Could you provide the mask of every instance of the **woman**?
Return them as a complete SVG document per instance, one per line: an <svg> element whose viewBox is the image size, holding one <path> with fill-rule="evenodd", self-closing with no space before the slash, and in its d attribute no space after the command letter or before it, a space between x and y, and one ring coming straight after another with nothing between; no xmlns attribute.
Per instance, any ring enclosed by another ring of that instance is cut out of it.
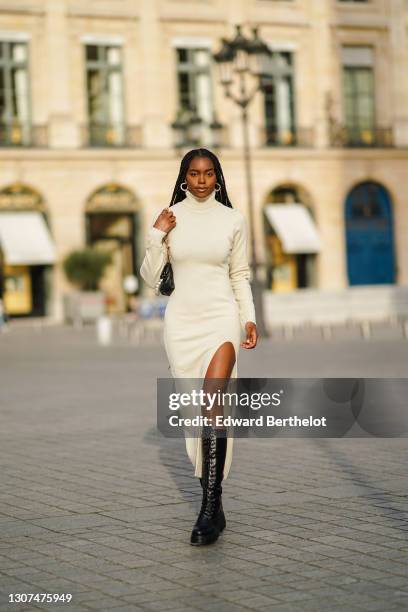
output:
<svg viewBox="0 0 408 612"><path fill-rule="evenodd" d="M164 342L172 375L176 378L204 379L204 392L224 390L229 378L237 378L237 357L240 346L250 350L256 346L258 337L253 299L249 282L249 268L247 258L247 224L241 212L233 208L228 196L221 166L217 156L207 149L199 148L190 151L183 157L170 205L158 215L148 233L145 256L140 271L142 277L149 286L155 287L159 281L161 272L167 260L167 243L173 271L175 288L170 297L165 311ZM228 476L232 458L233 438L222 425L215 425L216 418L208 425L204 425L199 436L186 438L187 453L195 468L195 476L199 477L203 491L202 506L191 535L191 544L197 545L208 544L216 540L226 524L221 499L222 490L221 481ZM205 413L210 419L218 414L214 407ZM241 343L241 330L247 337Z"/></svg>

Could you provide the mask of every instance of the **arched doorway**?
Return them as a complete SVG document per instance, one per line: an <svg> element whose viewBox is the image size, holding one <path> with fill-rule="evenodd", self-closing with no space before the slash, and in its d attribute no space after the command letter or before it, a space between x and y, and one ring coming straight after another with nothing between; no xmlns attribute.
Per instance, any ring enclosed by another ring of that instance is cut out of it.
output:
<svg viewBox="0 0 408 612"><path fill-rule="evenodd" d="M49 220L45 203L41 195L35 189L23 184L15 183L0 190L0 296L7 314L14 317L23 316L45 316L48 312L48 306L51 295L53 265L56 260L56 252L49 226Z"/></svg>
<svg viewBox="0 0 408 612"><path fill-rule="evenodd" d="M395 282L395 263L392 204L390 195L384 186L376 182L367 181L359 184L352 189L346 198L345 209L345 218L347 265L349 285L386 284Z"/></svg>
<svg viewBox="0 0 408 612"><path fill-rule="evenodd" d="M266 270L267 288L278 293L288 292L301 288L317 286L316 271L316 254L320 249L320 241L314 219L312 204L310 196L306 190L296 185L284 184L274 189L267 198L263 214L266 261Z"/></svg>
<svg viewBox="0 0 408 612"><path fill-rule="evenodd" d="M112 253L112 262L107 269L100 285L107 297L107 310L111 313L122 313L128 311L128 299L124 291L123 282L125 277L131 275L138 276L137 261L138 256L136 238L138 234L140 221L139 214L139 206L135 196L131 191L124 187L115 183L110 183L96 190L87 201L86 210L86 244Z"/></svg>

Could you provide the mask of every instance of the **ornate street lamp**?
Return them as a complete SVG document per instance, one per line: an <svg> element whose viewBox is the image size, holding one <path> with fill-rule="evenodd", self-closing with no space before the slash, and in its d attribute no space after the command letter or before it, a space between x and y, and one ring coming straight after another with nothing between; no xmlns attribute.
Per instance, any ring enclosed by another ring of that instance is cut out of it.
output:
<svg viewBox="0 0 408 612"><path fill-rule="evenodd" d="M176 120L171 125L175 133L175 145L177 148L181 148L185 146L197 146L200 138L200 128L202 120L197 114L195 108L183 108L178 111Z"/></svg>
<svg viewBox="0 0 408 612"><path fill-rule="evenodd" d="M259 90L264 91L271 81L275 59L271 50L260 38L257 27L252 28L252 39L244 36L241 25L236 25L235 36L230 40L223 37L221 49L212 56L218 68L220 82L224 88L225 95L236 103L241 109L243 132L243 140L244 162L246 178L250 234L252 281L252 287L257 314L257 324L259 332L263 337L268 335L264 320L263 301L263 285L259 277L255 245L253 194L247 108ZM253 81L253 88L248 92L247 78ZM235 84L239 94L233 94L232 89Z"/></svg>

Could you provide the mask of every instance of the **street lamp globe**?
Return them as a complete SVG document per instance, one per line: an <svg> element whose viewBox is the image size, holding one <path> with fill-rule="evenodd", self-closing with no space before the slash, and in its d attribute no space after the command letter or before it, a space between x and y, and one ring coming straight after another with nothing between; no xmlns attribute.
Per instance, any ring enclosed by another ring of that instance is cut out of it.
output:
<svg viewBox="0 0 408 612"><path fill-rule="evenodd" d="M221 146L222 142L222 131L224 127L224 126L218 119L216 115L214 114L213 120L210 124L209 126L212 132L213 138L213 146L214 148L218 148Z"/></svg>
<svg viewBox="0 0 408 612"><path fill-rule="evenodd" d="M261 40L258 34L258 27L252 28L253 38L249 41L248 48L250 67L251 72L254 76L258 76L262 82L266 79L270 79L273 67L273 53L266 43Z"/></svg>
<svg viewBox="0 0 408 612"><path fill-rule="evenodd" d="M235 37L231 40L230 45L235 58L234 65L234 70L238 73L243 73L249 71L249 47L250 41L242 34L242 25L236 25L236 32Z"/></svg>
<svg viewBox="0 0 408 612"><path fill-rule="evenodd" d="M188 127L189 141L192 145L197 146L200 142L201 135L202 131L202 126L203 122L202 118L197 115L196 109L192 109L192 113L188 122Z"/></svg>
<svg viewBox="0 0 408 612"><path fill-rule="evenodd" d="M175 146L178 148L182 147L185 143L186 135L186 123L183 117L183 111L179 110L175 121L171 123L171 128L173 129L175 138Z"/></svg>
<svg viewBox="0 0 408 612"><path fill-rule="evenodd" d="M222 46L220 50L216 53L212 54L214 60L218 69L221 84L226 86L230 85L233 81L233 67L234 53L231 46L226 38L222 38Z"/></svg>

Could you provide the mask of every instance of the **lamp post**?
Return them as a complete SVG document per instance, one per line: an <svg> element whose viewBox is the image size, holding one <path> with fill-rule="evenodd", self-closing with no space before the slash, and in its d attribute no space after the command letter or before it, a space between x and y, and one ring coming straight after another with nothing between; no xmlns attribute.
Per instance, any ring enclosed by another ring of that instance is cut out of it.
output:
<svg viewBox="0 0 408 612"><path fill-rule="evenodd" d="M268 333L265 325L263 303L263 284L259 277L255 243L253 192L250 149L249 140L248 107L258 91L263 91L270 83L275 59L271 50L259 37L257 27L252 28L252 39L244 36L241 25L236 25L235 36L230 40L222 38L221 50L212 55L219 71L220 82L224 88L224 94L241 108L241 113L243 133L243 149L249 217L252 281L252 288L257 314L257 325L260 335L267 337ZM248 87L247 76L254 82L251 89ZM232 88L235 84L238 89L238 94L233 93Z"/></svg>

